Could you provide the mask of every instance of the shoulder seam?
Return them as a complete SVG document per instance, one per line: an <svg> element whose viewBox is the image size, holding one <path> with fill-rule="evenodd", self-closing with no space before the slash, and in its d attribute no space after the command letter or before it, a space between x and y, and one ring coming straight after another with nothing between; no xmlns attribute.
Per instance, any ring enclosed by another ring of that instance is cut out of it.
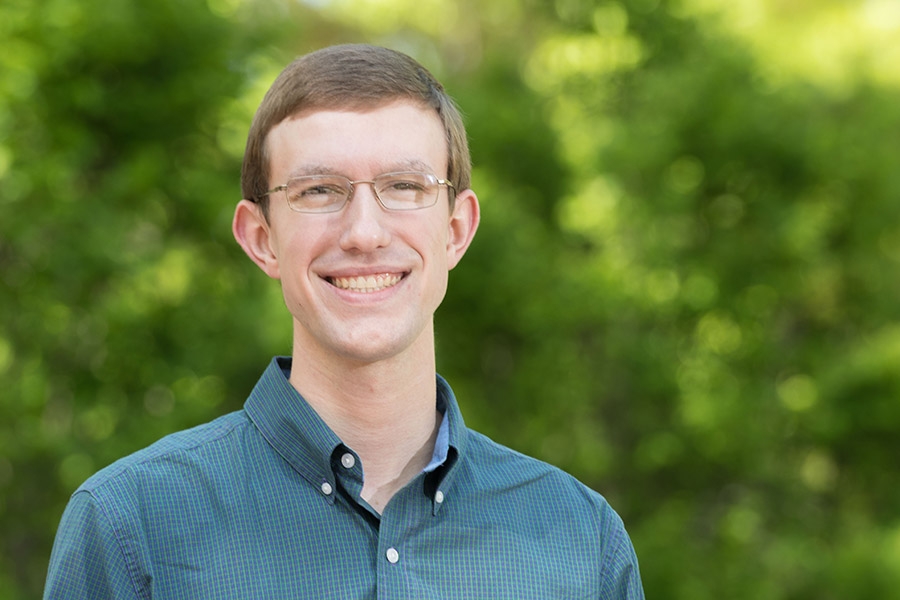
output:
<svg viewBox="0 0 900 600"><path fill-rule="evenodd" d="M149 445L113 462L80 485L73 494L74 495L80 492L86 492L96 499L95 491L99 491L109 483L135 468L171 455L176 452L190 451L207 444L218 441L232 434L240 427L249 422L248 418L242 423L230 423L227 427L217 426L222 429L211 437L180 446L171 447L157 452L149 452L153 447L162 443L166 440L197 428L212 425L213 421L166 435ZM223 419L231 415L235 415L243 411L236 411L222 416L215 420ZM91 483L94 478L100 474L104 476L95 483ZM140 453L148 453L148 456L136 458ZM108 469L109 473L103 473Z"/></svg>
<svg viewBox="0 0 900 600"><path fill-rule="evenodd" d="M117 511L95 495L92 490L84 489L79 489L72 495L83 494L88 496L102 517L109 525L119 550L123 557L130 581L136 597L150 600L149 591L141 583L140 571L136 554L132 550L120 525L121 521ZM114 513L115 518L111 518L110 511Z"/></svg>

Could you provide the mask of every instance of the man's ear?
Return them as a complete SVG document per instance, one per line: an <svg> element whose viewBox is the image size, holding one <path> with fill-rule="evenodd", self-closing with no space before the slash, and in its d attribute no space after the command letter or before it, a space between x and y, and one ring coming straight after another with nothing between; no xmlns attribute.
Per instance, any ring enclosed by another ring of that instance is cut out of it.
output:
<svg viewBox="0 0 900 600"><path fill-rule="evenodd" d="M233 234L235 239L249 257L269 276L275 279L280 279L280 273L277 256L272 247L272 233L269 225L258 204L245 199L239 202L236 207L232 225Z"/></svg>
<svg viewBox="0 0 900 600"><path fill-rule="evenodd" d="M457 195L453 211L450 216L448 241L447 248L449 269L453 269L460 261L474 238L480 219L480 209L477 197L470 188Z"/></svg>

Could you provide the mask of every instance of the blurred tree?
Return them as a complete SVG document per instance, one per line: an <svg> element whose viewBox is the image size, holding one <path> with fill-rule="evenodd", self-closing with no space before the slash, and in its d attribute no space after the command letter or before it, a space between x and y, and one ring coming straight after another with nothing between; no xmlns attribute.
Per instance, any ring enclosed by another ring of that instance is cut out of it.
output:
<svg viewBox="0 0 900 600"><path fill-rule="evenodd" d="M239 155L222 148L232 118L246 124L251 116L237 105L267 57L264 44L278 15L247 12L240 25L201 2L139 1L117 3L60 1L3 3L0 14L5 41L0 111L2 182L0 232L0 311L4 316L0 331L0 449L1 597L36 597L42 586L52 536L68 494L92 471L166 433L196 423L239 402L274 346L290 338L287 331L260 330L256 316L270 311L273 297L246 270L232 269L239 255L229 238L230 207L238 193Z"/></svg>
<svg viewBox="0 0 900 600"><path fill-rule="evenodd" d="M772 81L769 67L715 26L686 16L685 3L555 3L559 22L529 51L521 77L546 105L546 120L555 132L557 162L547 161L559 194L544 201L557 217L549 221L491 168L486 205L510 194L502 209L526 212L506 219L484 209L502 234L481 239L486 276L463 269L456 280L472 277L472 296L491 282L493 316L480 314L482 353L454 352L460 377L471 379L467 397L506 442L569 468L610 497L632 526L650 598L780 598L899 597L899 478L893 467L900 427L900 367L897 336L899 279L894 244L900 222L897 140L900 124L894 89L863 83L837 88L801 78ZM527 190L548 187L531 181L541 175L523 170L515 180ZM460 350L470 344L463 318L452 327ZM520 284L505 285L504 273Z"/></svg>
<svg viewBox="0 0 900 600"><path fill-rule="evenodd" d="M291 56L328 43L363 40L389 45L416 55L445 81L467 114L484 223L437 316L439 369L453 382L469 423L504 443L568 469L607 496L625 519L639 552L648 598L900 598L900 475L894 467L900 423L900 203L900 115L896 83L878 56L893 56L900 17L884 0L790 3L698 0L556 1L346 0L301 3L273 0L131 0L112 5L94 0L10 1L0 6L4 51L0 57L0 378L0 598L38 596L55 528L68 495L91 472L161 436L240 406L270 354L288 352L290 333L278 288L254 270L229 238L245 130L265 88ZM872 35L821 41L836 23ZM813 59L819 46L832 59L828 70Z"/></svg>

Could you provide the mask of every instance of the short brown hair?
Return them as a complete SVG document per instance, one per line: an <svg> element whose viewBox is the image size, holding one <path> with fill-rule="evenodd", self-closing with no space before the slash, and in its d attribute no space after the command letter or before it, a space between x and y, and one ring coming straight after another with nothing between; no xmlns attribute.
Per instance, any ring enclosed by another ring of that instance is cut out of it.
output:
<svg viewBox="0 0 900 600"><path fill-rule="evenodd" d="M470 188L471 166L466 133L460 112L441 84L419 63L405 54L385 48L360 44L349 44L328 47L297 58L282 71L264 97L251 124L243 161L241 180L243 198L254 199L269 190L269 159L266 146L267 134L285 119L304 111L330 109L361 110L375 108L398 99L408 99L434 109L440 117L445 130L448 146L448 178L458 192ZM264 214L268 215L268 195L258 199Z"/></svg>

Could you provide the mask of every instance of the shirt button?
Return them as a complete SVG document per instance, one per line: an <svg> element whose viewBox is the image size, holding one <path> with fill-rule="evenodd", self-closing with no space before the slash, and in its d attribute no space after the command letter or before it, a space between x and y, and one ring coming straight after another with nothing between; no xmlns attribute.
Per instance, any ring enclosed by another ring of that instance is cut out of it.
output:
<svg viewBox="0 0 900 600"><path fill-rule="evenodd" d="M392 564L396 564L399 560L399 552L394 548L392 547L386 550L386 557L388 561Z"/></svg>
<svg viewBox="0 0 900 600"><path fill-rule="evenodd" d="M331 495L333 491L333 489L331 485L327 482L323 482L321 486L321 492L325 495Z"/></svg>
<svg viewBox="0 0 900 600"><path fill-rule="evenodd" d="M349 453L344 453L341 458L341 463L346 469L350 469L354 467L356 461L354 456Z"/></svg>
<svg viewBox="0 0 900 600"><path fill-rule="evenodd" d="M434 500L439 504L441 504L444 500L444 494L442 491L438 490L435 495Z"/></svg>

